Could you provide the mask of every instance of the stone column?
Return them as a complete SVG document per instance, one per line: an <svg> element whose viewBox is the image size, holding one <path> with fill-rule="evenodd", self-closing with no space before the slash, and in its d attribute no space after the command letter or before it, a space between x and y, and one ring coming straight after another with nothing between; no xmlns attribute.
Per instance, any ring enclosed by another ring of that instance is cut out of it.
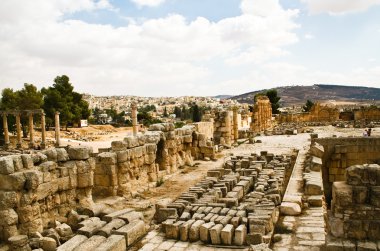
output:
<svg viewBox="0 0 380 251"><path fill-rule="evenodd" d="M45 122L45 114L43 111L41 114L41 149L45 149L46 147L46 136L45 125L46 127Z"/></svg>
<svg viewBox="0 0 380 251"><path fill-rule="evenodd" d="M33 119L33 113L31 112L27 115L29 115L29 136L30 140L29 144L29 148L34 148L34 136Z"/></svg>
<svg viewBox="0 0 380 251"><path fill-rule="evenodd" d="M225 121L226 133L225 141L226 145L231 146L231 124L230 111L226 111Z"/></svg>
<svg viewBox="0 0 380 251"><path fill-rule="evenodd" d="M236 143L238 139L238 107L234 106L236 107L233 107L233 125L234 139Z"/></svg>
<svg viewBox="0 0 380 251"><path fill-rule="evenodd" d="M19 113L17 113L15 114L16 118L16 124L17 136L17 140L16 147L19 149L23 148L22 147L22 137L21 132L22 134L21 129L21 120L20 118L21 114Z"/></svg>
<svg viewBox="0 0 380 251"><path fill-rule="evenodd" d="M137 114L137 105L134 103L133 102L131 107L132 109L132 121L133 131L133 135L136 136L138 132Z"/></svg>
<svg viewBox="0 0 380 251"><path fill-rule="evenodd" d="M4 148L7 149L8 149L10 144L8 128L7 115L6 113L3 113L3 123L4 139Z"/></svg>
<svg viewBox="0 0 380 251"><path fill-rule="evenodd" d="M59 112L55 112L55 137L56 143L55 141L55 146L58 147L60 146L60 125L59 114L60 114Z"/></svg>

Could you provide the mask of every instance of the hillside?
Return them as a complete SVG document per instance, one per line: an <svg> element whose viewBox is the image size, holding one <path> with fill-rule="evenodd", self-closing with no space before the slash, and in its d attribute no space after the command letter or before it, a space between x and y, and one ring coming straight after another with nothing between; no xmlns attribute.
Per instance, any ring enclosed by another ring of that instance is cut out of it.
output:
<svg viewBox="0 0 380 251"><path fill-rule="evenodd" d="M317 84L319 85L307 86L290 86L280 87L276 88L281 99L281 103L286 106L289 105L304 104L307 99L314 101L325 101L329 100L340 101L349 101L356 102L374 100L380 100L380 88L376 88L353 86L329 85L325 85ZM232 97L231 99L236 100L241 103L253 103L253 97L258 93L265 91L264 89L259 91L251 92Z"/></svg>

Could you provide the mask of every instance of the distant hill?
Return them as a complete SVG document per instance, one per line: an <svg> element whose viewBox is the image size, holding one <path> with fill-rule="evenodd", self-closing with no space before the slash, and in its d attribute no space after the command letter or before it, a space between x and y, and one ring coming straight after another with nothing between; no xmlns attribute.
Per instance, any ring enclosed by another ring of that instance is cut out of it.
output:
<svg viewBox="0 0 380 251"><path fill-rule="evenodd" d="M218 98L222 100L223 99L231 99L229 98L233 97L233 95L219 95L212 97L214 98Z"/></svg>
<svg viewBox="0 0 380 251"><path fill-rule="evenodd" d="M281 103L286 106L289 105L304 104L307 99L314 101L325 101L329 100L342 101L351 101L356 102L370 100L380 100L380 88L376 88L353 86L332 85L316 84L318 85L306 86L293 86L277 87L278 94L281 98ZM241 103L253 103L253 99L255 94L267 91L265 90L256 91L243 94L236 96L230 98L236 100Z"/></svg>

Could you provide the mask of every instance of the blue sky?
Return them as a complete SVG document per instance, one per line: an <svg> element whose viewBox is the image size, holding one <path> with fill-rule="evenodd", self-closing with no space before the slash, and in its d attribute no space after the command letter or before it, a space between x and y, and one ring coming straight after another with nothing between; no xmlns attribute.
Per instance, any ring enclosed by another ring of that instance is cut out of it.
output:
<svg viewBox="0 0 380 251"><path fill-rule="evenodd" d="M65 74L69 76L77 91L100 95L178 96L195 95L240 94L245 92L285 85L306 85L326 83L380 87L380 0L87 0L1 0L0 5L0 64L0 88L11 87L18 90L25 83L32 83L40 87L51 85L55 76Z"/></svg>

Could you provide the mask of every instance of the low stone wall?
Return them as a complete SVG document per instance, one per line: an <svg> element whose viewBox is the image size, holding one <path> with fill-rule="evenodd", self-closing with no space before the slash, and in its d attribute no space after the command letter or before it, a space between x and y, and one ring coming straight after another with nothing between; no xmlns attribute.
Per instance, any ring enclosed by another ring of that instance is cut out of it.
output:
<svg viewBox="0 0 380 251"><path fill-rule="evenodd" d="M322 138L312 139L317 143L317 147L321 147L324 149L324 153L322 157L322 166L323 182L327 201L331 201L332 183L336 181L346 181L345 172L346 168L355 165L369 163L367 164L376 163L380 163L380 137L363 137L355 138Z"/></svg>
<svg viewBox="0 0 380 251"><path fill-rule="evenodd" d="M128 195L151 182L156 181L166 174L170 174L187 165L192 166L194 159L214 159L215 155L216 149L206 135L197 131L197 128L205 129L206 125L198 126L190 125L175 129L174 124L168 123L152 125L146 133L127 137L120 141L114 141L109 152L103 152L98 155L96 165L94 180L94 195L105 196L118 195L123 196Z"/></svg>
<svg viewBox="0 0 380 251"><path fill-rule="evenodd" d="M72 208L84 211L88 210L92 210L93 203L92 198L93 176L93 172L95 168L95 160L92 156L92 150L86 147L70 147L67 151L63 148L49 149L42 151L28 154L12 155L0 157L0 218L2 219L0 223L0 241L7 241L9 237L14 236L19 234L30 235L36 232L42 232L44 228L55 226L55 221L65 221L68 213Z"/></svg>
<svg viewBox="0 0 380 251"><path fill-rule="evenodd" d="M380 166L375 164L359 165L352 166L346 169L346 175L347 181L333 182L332 192L331 213L329 217L329 229L331 234L336 237L360 240L366 239L375 240L380 240L380 216L379 212L380 208Z"/></svg>

